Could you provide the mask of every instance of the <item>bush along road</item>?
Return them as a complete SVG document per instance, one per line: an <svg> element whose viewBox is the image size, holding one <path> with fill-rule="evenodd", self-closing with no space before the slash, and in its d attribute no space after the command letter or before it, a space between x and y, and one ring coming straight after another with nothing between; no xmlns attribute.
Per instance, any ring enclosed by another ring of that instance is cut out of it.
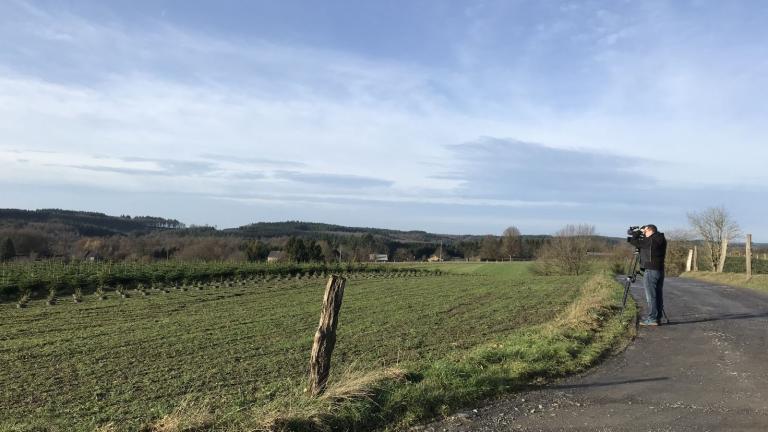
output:
<svg viewBox="0 0 768 432"><path fill-rule="evenodd" d="M533 390L514 394L495 401L486 406L466 409L439 422L413 428L426 431L752 431L768 431L768 295L754 291L681 278L667 278L665 285L665 308L671 323L657 327L641 327L635 340L626 350L585 374L564 379ZM645 304L640 280L631 290L638 304Z"/></svg>

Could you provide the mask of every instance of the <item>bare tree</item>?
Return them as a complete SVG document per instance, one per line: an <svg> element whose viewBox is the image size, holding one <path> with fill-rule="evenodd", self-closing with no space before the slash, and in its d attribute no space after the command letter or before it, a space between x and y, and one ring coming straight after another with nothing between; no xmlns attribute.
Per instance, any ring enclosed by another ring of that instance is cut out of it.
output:
<svg viewBox="0 0 768 432"><path fill-rule="evenodd" d="M723 206L711 207L699 212L693 212L688 214L688 218L690 223L697 235L701 237L707 250L710 254L711 259L712 269L719 273L723 271L728 244L732 240L739 236L740 232L739 225Z"/></svg>
<svg viewBox="0 0 768 432"><path fill-rule="evenodd" d="M481 240L480 255L481 260L497 260L499 255L499 243L496 237L491 235L487 235Z"/></svg>
<svg viewBox="0 0 768 432"><path fill-rule="evenodd" d="M511 260L514 257L519 257L522 253L522 240L520 232L518 228L514 226L510 226L503 231L502 248L503 254Z"/></svg>
<svg viewBox="0 0 768 432"><path fill-rule="evenodd" d="M590 263L587 253L595 246L595 230L594 226L586 224L579 225L567 225L555 234L552 239L541 248L537 262L537 269L540 273L549 274L579 275L584 273L589 269Z"/></svg>

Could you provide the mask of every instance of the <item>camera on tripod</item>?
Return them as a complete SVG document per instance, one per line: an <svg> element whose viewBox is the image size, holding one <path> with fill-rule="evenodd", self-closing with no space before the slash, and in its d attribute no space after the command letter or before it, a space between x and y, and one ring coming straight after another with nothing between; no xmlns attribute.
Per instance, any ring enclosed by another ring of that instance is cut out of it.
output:
<svg viewBox="0 0 768 432"><path fill-rule="evenodd" d="M627 232L627 236L628 235L634 239L638 239L645 238L645 234L644 234L643 230L646 226L630 226Z"/></svg>

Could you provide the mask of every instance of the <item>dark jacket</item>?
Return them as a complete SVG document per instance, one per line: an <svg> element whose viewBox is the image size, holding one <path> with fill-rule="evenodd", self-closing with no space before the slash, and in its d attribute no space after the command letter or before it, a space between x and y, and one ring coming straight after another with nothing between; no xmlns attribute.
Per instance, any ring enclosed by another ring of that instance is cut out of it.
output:
<svg viewBox="0 0 768 432"><path fill-rule="evenodd" d="M657 232L649 237L642 238L628 237L627 241L636 247L640 249L640 266L644 269L659 270L663 271L667 244L663 233Z"/></svg>

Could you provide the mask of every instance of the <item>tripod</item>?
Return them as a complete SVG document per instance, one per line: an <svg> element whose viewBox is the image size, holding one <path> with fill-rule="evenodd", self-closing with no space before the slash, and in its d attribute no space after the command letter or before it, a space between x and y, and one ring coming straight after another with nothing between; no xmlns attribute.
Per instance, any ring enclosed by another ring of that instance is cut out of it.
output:
<svg viewBox="0 0 768 432"><path fill-rule="evenodd" d="M640 249L636 248L628 264L628 271L625 277L624 284L624 289L622 305L622 312L624 311L631 286L635 282L638 275L643 275L642 271L638 268L640 259ZM661 312L663 317L668 324L670 322L662 305Z"/></svg>

